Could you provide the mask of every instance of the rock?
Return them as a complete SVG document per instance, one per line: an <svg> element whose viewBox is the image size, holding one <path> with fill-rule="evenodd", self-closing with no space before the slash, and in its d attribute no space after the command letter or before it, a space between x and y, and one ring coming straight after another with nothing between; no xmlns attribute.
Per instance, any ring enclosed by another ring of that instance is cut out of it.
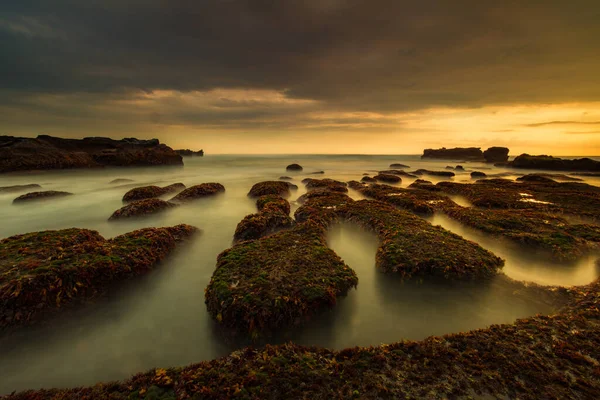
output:
<svg viewBox="0 0 600 400"><path fill-rule="evenodd" d="M54 231L37 232L14 236L0 240L0 315L8 315L13 317L0 318L0 328L29 324L41 318L48 311L57 312L63 309L69 309L65 305L96 297L112 284L150 271L183 241L199 230L189 225L179 225L174 227L142 229L106 240L98 232L76 228Z"/></svg>
<svg viewBox="0 0 600 400"><path fill-rule="evenodd" d="M324 174L325 172L321 170L322 171L311 172L308 174L313 175L320 174Z"/></svg>
<svg viewBox="0 0 600 400"><path fill-rule="evenodd" d="M448 149L444 148L438 149L425 149L423 154L421 158L445 159L458 160L480 161L484 159L483 153L480 148L470 147L472 148L454 148Z"/></svg>
<svg viewBox="0 0 600 400"><path fill-rule="evenodd" d="M119 179L115 179L109 182L110 184L114 184L129 183L133 182L135 181L131 179L121 178L117 178Z"/></svg>
<svg viewBox="0 0 600 400"><path fill-rule="evenodd" d="M134 217L139 217L159 213L171 208L176 207L176 205L156 198L147 199L134 201L114 212L109 219L110 221Z"/></svg>
<svg viewBox="0 0 600 400"><path fill-rule="evenodd" d="M0 187L0 193L9 193L14 192L25 191L33 189L41 189L42 187L38 184L28 184L24 185L16 185L10 186Z"/></svg>
<svg viewBox="0 0 600 400"><path fill-rule="evenodd" d="M446 166L445 169L450 170L454 170L454 167L450 166Z"/></svg>
<svg viewBox="0 0 600 400"><path fill-rule="evenodd" d="M282 180L293 180L293 178L288 176L280 176L279 179Z"/></svg>
<svg viewBox="0 0 600 400"><path fill-rule="evenodd" d="M478 178L483 178L487 177L487 174L483 173L485 172L474 171L472 172L471 173L471 178L475 179Z"/></svg>
<svg viewBox="0 0 600 400"><path fill-rule="evenodd" d="M460 171L465 171L464 167L461 165L457 165L455 168L455 170Z"/></svg>
<svg viewBox="0 0 600 400"><path fill-rule="evenodd" d="M388 174L382 174L380 173L373 178L377 181L378 181L390 183L398 183L402 181L400 177L396 175Z"/></svg>
<svg viewBox="0 0 600 400"><path fill-rule="evenodd" d="M583 179L578 178L571 176L562 174L542 173L532 173L534 174L529 174L525 176L530 176L532 175L541 177L550 178L551 180L566 181L579 182L583 182ZM518 178L517 178L517 180L523 180Z"/></svg>
<svg viewBox="0 0 600 400"><path fill-rule="evenodd" d="M225 192L225 187L219 183L210 182L212 183L204 183L190 187L184 190L171 199L169 202L182 203L219 194Z"/></svg>
<svg viewBox="0 0 600 400"><path fill-rule="evenodd" d="M410 166L399 163L394 163L389 165L390 168L410 168Z"/></svg>
<svg viewBox="0 0 600 400"><path fill-rule="evenodd" d="M159 197L167 194L176 192L185 189L185 185L181 183L176 183L171 185L163 187L155 186L150 186L140 187L134 188L128 191L123 197L123 202L129 202L133 201L146 199Z"/></svg>
<svg viewBox="0 0 600 400"><path fill-rule="evenodd" d="M573 159L563 159L545 155L534 156L527 154L521 154L507 165L513 168L538 169L541 170L587 171L596 172L600 171L600 161L596 161L589 158Z"/></svg>
<svg viewBox="0 0 600 400"><path fill-rule="evenodd" d="M12 203L19 203L33 201L50 199L51 198L63 197L73 195L73 194L69 192L59 191L43 191L39 192L31 192L20 196L14 199Z"/></svg>
<svg viewBox="0 0 600 400"><path fill-rule="evenodd" d="M291 164L286 167L287 172L288 171L302 171L303 169L303 167L298 164Z"/></svg>
<svg viewBox="0 0 600 400"><path fill-rule="evenodd" d="M363 176L361 180L361 182L374 183L378 181L374 178L367 176Z"/></svg>
<svg viewBox="0 0 600 400"><path fill-rule="evenodd" d="M517 181L530 182L553 183L557 182L552 179L542 175L536 174L529 174L523 176L516 179Z"/></svg>
<svg viewBox="0 0 600 400"><path fill-rule="evenodd" d="M315 223L305 222L278 233L252 241L244 241L221 253L217 259L217 265L210 282L205 292L206 304L209 312L222 327L233 332L253 338L268 336L279 329L298 325L314 314L335 305L337 298L356 286L358 281L356 274L327 246L325 229Z"/></svg>
<svg viewBox="0 0 600 400"><path fill-rule="evenodd" d="M509 149L505 147L491 147L483 152L483 157L487 163L504 163L508 161L509 155Z"/></svg>
<svg viewBox="0 0 600 400"><path fill-rule="evenodd" d="M274 181L263 181L265 182L260 182L253 185L248 194L249 197L253 197L255 198L267 195L275 195L283 197L288 197L291 193L290 189L297 189L298 187L288 182Z"/></svg>
<svg viewBox="0 0 600 400"><path fill-rule="evenodd" d="M156 139L151 140L125 139L119 140L97 137L90 137L82 139L64 139L45 135L41 135L36 138L27 138L7 136L0 136L0 173L17 171L86 168L94 168L106 166L119 166L123 167L136 166L182 165L183 163L180 155L167 146L159 143Z"/></svg>
<svg viewBox="0 0 600 400"><path fill-rule="evenodd" d="M421 179L417 179L407 187L414 189L421 189L434 192L442 190L439 188L430 181Z"/></svg>
<svg viewBox="0 0 600 400"><path fill-rule="evenodd" d="M194 151L189 149L179 149L174 151L176 152L176 153L184 157L199 156L201 157L204 156L204 152L202 149L198 151Z"/></svg>
<svg viewBox="0 0 600 400"><path fill-rule="evenodd" d="M325 189L329 191L338 192L344 192L344 193L348 191L346 182L337 181L332 179L320 179L306 178L301 181L306 187L309 191L316 189Z"/></svg>
<svg viewBox="0 0 600 400"><path fill-rule="evenodd" d="M417 178L417 175L416 175L409 173L406 172L402 170L383 170L385 171L380 171L377 173L382 174L389 174L403 176L413 178Z"/></svg>
<svg viewBox="0 0 600 400"><path fill-rule="evenodd" d="M258 213L246 216L237 226L234 235L234 243L262 238L282 230L291 228L294 221L289 217L290 207L289 202L286 200L274 195L266 195L259 198L257 202Z"/></svg>
<svg viewBox="0 0 600 400"><path fill-rule="evenodd" d="M432 191L407 189L378 184L374 184L369 186L365 186L356 189L366 197L378 200L409 211L419 215L426 216L433 215L436 210L444 208L448 206L452 206L455 204L446 196L437 194ZM413 183L410 187L414 188L419 187Z"/></svg>

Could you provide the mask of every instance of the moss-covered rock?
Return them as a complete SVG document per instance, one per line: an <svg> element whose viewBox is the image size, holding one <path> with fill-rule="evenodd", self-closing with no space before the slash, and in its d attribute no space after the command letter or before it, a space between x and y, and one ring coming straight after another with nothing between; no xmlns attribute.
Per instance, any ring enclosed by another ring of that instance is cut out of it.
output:
<svg viewBox="0 0 600 400"><path fill-rule="evenodd" d="M399 183L402 181L400 177L396 175L390 174L379 173L378 175L374 176L374 179L378 181L389 183Z"/></svg>
<svg viewBox="0 0 600 400"><path fill-rule="evenodd" d="M173 250L177 244L195 233L197 229L188 225L179 225L174 227L142 229L106 240L95 231L74 228L62 230L37 232L14 236L0 241L0 328L30 324L49 311L56 311L69 304L93 297L104 291L112 283L143 274L151 270Z"/></svg>
<svg viewBox="0 0 600 400"><path fill-rule="evenodd" d="M419 169L411 173L414 175L418 175L419 176L423 175L427 175L446 178L450 178L455 176L455 173L451 171L434 171L423 169Z"/></svg>
<svg viewBox="0 0 600 400"><path fill-rule="evenodd" d="M394 163L389 165L390 168L410 168L410 166L400 163Z"/></svg>
<svg viewBox="0 0 600 400"><path fill-rule="evenodd" d="M176 204L170 203L160 199L153 198L142 200L134 201L114 212L109 219L111 221L135 217L140 217L154 214L162 212L177 206Z"/></svg>
<svg viewBox="0 0 600 400"><path fill-rule="evenodd" d="M391 169L389 170L379 171L379 174L386 174L397 175L412 178L416 178L419 176L409 173L408 173L403 170Z"/></svg>
<svg viewBox="0 0 600 400"><path fill-rule="evenodd" d="M374 178L369 176L364 176L361 178L361 182L370 183L374 183L378 181Z"/></svg>
<svg viewBox="0 0 600 400"><path fill-rule="evenodd" d="M290 206L288 201L277 196L271 195L259 197L257 203L258 213L247 215L237 226L234 235L234 242L238 242L248 240L255 240L285 229L291 228L294 222L289 216Z"/></svg>
<svg viewBox="0 0 600 400"><path fill-rule="evenodd" d="M153 186L149 186L134 188L128 191L123 197L123 202L129 202L159 197L167 194L176 192L185 189L185 185L181 183L176 183L165 187Z"/></svg>
<svg viewBox="0 0 600 400"><path fill-rule="evenodd" d="M31 192L20 196L14 199L12 203L21 203L35 201L44 200L69 196L73 195L73 193L61 191L42 191L38 192Z"/></svg>
<svg viewBox="0 0 600 400"><path fill-rule="evenodd" d="M344 193L348 191L346 183L339 181L331 179L320 179L306 178L301 181L306 187L310 191L319 189L336 192L342 192Z"/></svg>
<svg viewBox="0 0 600 400"><path fill-rule="evenodd" d="M193 186L184 190L171 199L170 202L183 203L203 198L217 195L221 193L225 192L225 188L222 184L218 183L211 182Z"/></svg>
<svg viewBox="0 0 600 400"><path fill-rule="evenodd" d="M327 246L325 239L325 230L317 224L306 222L292 228L258 240L242 242L227 250L219 255L216 269L206 290L206 304L211 315L225 328L254 337L266 335L276 329L298 324L311 315L324 308L334 305L338 296L342 295L357 284L356 274Z"/></svg>
<svg viewBox="0 0 600 400"><path fill-rule="evenodd" d="M477 279L492 276L503 266L504 261L478 245L440 227L432 225L428 222L412 214L379 201L361 200L337 208L336 212L342 218L373 230L380 238L381 244L377 252L376 261L377 267L386 272L396 272L405 278L438 276L448 279Z"/></svg>
<svg viewBox="0 0 600 400"><path fill-rule="evenodd" d="M249 197L255 198L267 195L274 195L284 197L289 197L291 193L290 189L297 189L297 186L292 184L288 182L276 181L263 181L265 182L260 182L253 185L248 194Z"/></svg>

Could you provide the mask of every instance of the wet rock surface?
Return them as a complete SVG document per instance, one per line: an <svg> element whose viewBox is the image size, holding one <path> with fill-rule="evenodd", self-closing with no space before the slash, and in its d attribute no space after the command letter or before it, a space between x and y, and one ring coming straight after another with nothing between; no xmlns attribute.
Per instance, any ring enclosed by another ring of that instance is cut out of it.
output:
<svg viewBox="0 0 600 400"><path fill-rule="evenodd" d="M335 192L348 192L347 185L345 182L338 181L331 179L319 179L307 178L302 180L302 182L310 192L310 190L322 189Z"/></svg>
<svg viewBox="0 0 600 400"><path fill-rule="evenodd" d="M0 173L17 171L86 168L94 168L106 166L119 166L123 167L136 166L183 165L182 158L173 150L156 139L148 140L140 140L131 138L119 140L99 137L90 137L82 139L66 139L44 135L40 135L36 138L27 138L7 136L0 136Z"/></svg>
<svg viewBox="0 0 600 400"><path fill-rule="evenodd" d="M255 198L267 195L275 195L283 197L289 197L291 193L291 189L297 189L297 186L292 184L288 182L276 181L263 181L265 182L260 182L253 185L248 194L249 197Z"/></svg>
<svg viewBox="0 0 600 400"><path fill-rule="evenodd" d="M434 171L423 169L419 169L411 173L414 175L420 176L423 175L428 175L432 176L450 178L455 176L455 173L451 171Z"/></svg>
<svg viewBox="0 0 600 400"><path fill-rule="evenodd" d="M14 199L12 203L21 203L37 201L46 200L54 198L59 198L74 195L70 192L58 191L41 191L39 192L31 192L20 196Z"/></svg>
<svg viewBox="0 0 600 400"><path fill-rule="evenodd" d="M123 202L130 202L134 201L159 197L167 194L176 192L185 189L185 185L181 183L177 183L163 187L155 186L149 186L134 188L128 191L123 197Z"/></svg>
<svg viewBox="0 0 600 400"><path fill-rule="evenodd" d="M373 177L377 181L379 181L389 183L399 183L402 181L400 177L396 175L388 174L383 174L381 173Z"/></svg>
<svg viewBox="0 0 600 400"><path fill-rule="evenodd" d="M111 221L135 217L139 217L156 214L167 210L177 206L176 204L170 203L159 199L154 198L148 199L134 201L114 212L108 219Z"/></svg>
<svg viewBox="0 0 600 400"><path fill-rule="evenodd" d="M221 193L225 192L225 187L219 183L212 182L208 183L203 183L199 185L192 186L180 192L176 196L169 200L169 202L179 203L183 203L203 198L217 195Z"/></svg>
<svg viewBox="0 0 600 400"><path fill-rule="evenodd" d="M288 201L280 197L272 195L258 197L257 202L258 213L247 215L237 226L234 235L234 243L249 240L255 240L269 235L282 230L291 228L294 222L289 215L290 211L290 205Z"/></svg>
<svg viewBox="0 0 600 400"><path fill-rule="evenodd" d="M187 225L179 225L174 227L164 228L146 228L106 240L96 231L75 228L55 231L43 231L9 237L0 241L0 328L31 324L48 312L55 312L70 304L94 297L106 290L113 282L120 281L148 272L162 260L181 242L197 232L197 228Z"/></svg>
<svg viewBox="0 0 600 400"><path fill-rule="evenodd" d="M304 168L300 165L295 163L287 166L286 169L288 171L302 171L303 169Z"/></svg>
<svg viewBox="0 0 600 400"><path fill-rule="evenodd" d="M109 182L109 184L115 184L130 183L134 182L134 180L125 178L118 178Z"/></svg>

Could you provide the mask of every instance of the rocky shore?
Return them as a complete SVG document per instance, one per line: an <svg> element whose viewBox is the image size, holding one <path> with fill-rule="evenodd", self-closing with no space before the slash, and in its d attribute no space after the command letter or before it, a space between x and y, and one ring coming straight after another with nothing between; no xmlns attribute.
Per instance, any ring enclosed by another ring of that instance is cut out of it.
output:
<svg viewBox="0 0 600 400"><path fill-rule="evenodd" d="M490 163L508 162L509 149L505 147L491 147L484 151L477 147L461 148L444 148L438 149L425 149L422 158L455 160L478 161L484 161Z"/></svg>
<svg viewBox="0 0 600 400"><path fill-rule="evenodd" d="M544 170L567 171L577 171L600 172L600 161L593 160L589 158L573 159L563 159L545 155L540 155L536 156L527 154L522 154L517 157L511 162L506 165L515 168Z"/></svg>
<svg viewBox="0 0 600 400"><path fill-rule="evenodd" d="M145 140L140 140L132 138L117 140L99 137L90 137L82 139L66 139L44 135L40 135L36 138L28 138L8 136L0 136L0 173L23 171L84 168L95 168L109 166L127 167L136 166L183 165L182 157L172 149L164 144L160 144L157 139Z"/></svg>

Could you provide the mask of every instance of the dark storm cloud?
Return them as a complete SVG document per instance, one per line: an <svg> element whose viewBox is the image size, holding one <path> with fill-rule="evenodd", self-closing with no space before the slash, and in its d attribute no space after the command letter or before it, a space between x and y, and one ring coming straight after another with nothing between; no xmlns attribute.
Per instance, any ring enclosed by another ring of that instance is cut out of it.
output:
<svg viewBox="0 0 600 400"><path fill-rule="evenodd" d="M600 99L600 54L598 50L600 3L596 1L508 1L494 2L442 0L405 1L329 0L300 1L234 0L53 0L5 0L0 11L0 84L5 93L1 101L4 106L13 105L23 96L42 93L97 93L100 97L140 90L150 92L157 90L202 91L218 88L270 89L285 92L289 98L318 100L322 109L391 112L439 106L477 107L491 104L541 102L586 101Z"/></svg>

